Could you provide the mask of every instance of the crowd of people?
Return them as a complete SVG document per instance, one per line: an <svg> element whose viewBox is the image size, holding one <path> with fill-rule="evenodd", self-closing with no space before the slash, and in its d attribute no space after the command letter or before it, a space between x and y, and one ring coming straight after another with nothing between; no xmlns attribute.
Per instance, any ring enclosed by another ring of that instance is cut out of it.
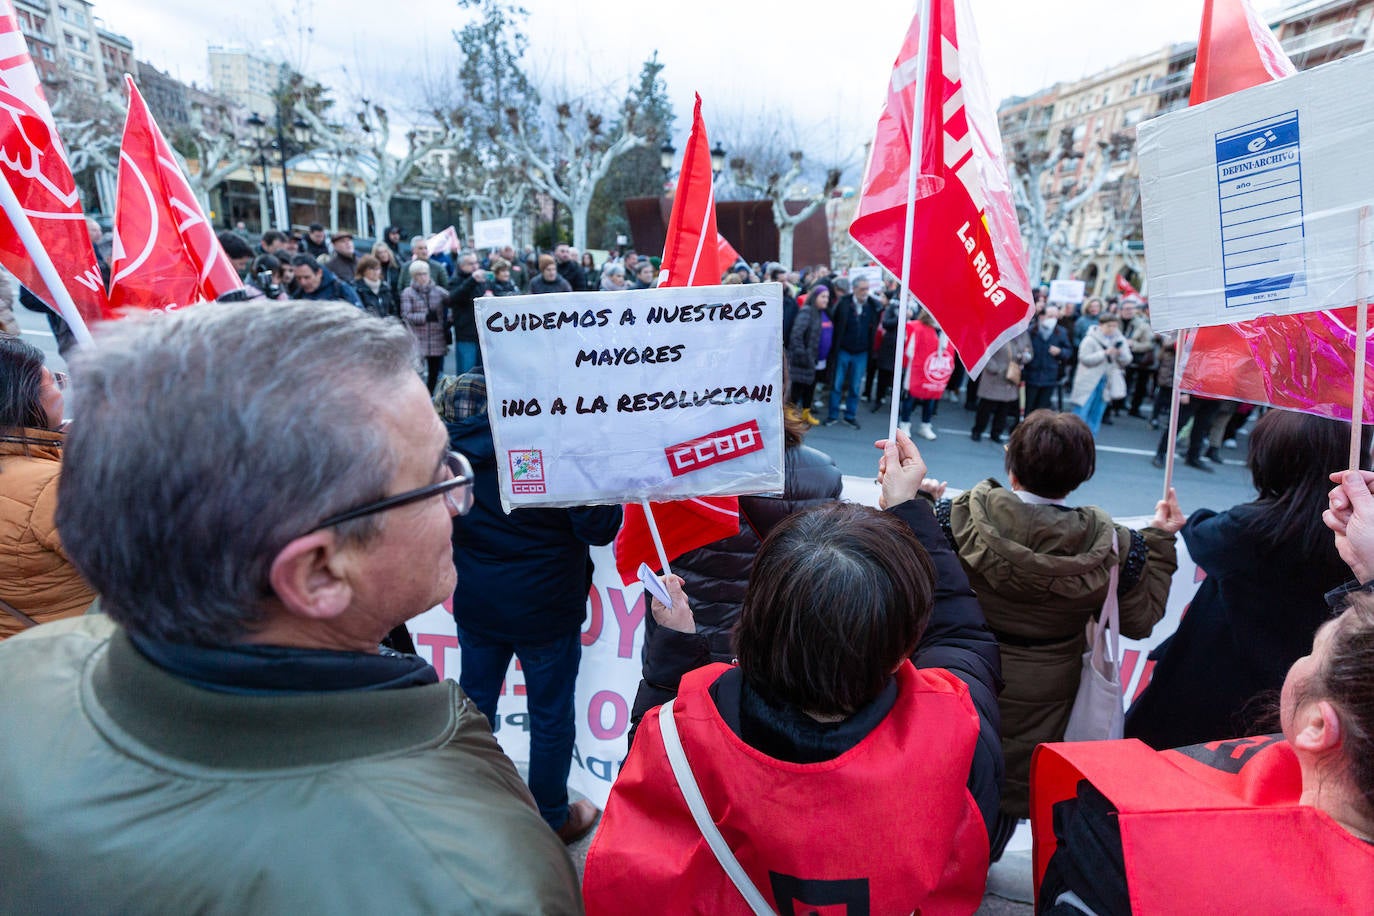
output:
<svg viewBox="0 0 1374 916"><path fill-rule="evenodd" d="M739 532L680 557L645 619L643 671L624 760L604 814L566 791L592 545L609 544L622 521L618 507L502 510L473 303L477 297L652 285L655 265L627 251L598 266L565 246L533 260L499 251L439 257L390 229L367 256L319 230L290 253L270 231L257 252L225 246L252 288L237 300L102 326L97 347L71 353L71 381L20 338L0 338L0 609L0 730L0 910L276 910L561 912L774 911L845 905L873 913L972 912L1013 830L1026 817L1053 856L1037 868L1044 911L1128 913L1156 859L1113 815L1125 803L1101 758L1079 760L1076 778L1041 784L1045 749L1064 739L1091 622L1115 606L1123 636L1145 637L1163 617L1180 537L1208 577L1127 716L1122 753L1142 768L1175 766L1168 749L1281 731L1256 758L1282 792L1241 800L1256 811L1293 811L1291 843L1356 843L1341 854L1374 875L1374 472L1345 472L1349 424L1284 411L1265 412L1249 436L1254 502L1184 517L1172 492L1140 531L1069 499L1096 470L1095 422L1138 414L1162 379L1169 352L1132 303L1088 302L1077 317L1048 302L974 383L973 437L1005 441L1005 474L948 499L907 430L922 438L960 370L928 311L913 313L898 347L895 285L742 263L726 280L784 282L785 490L741 499ZM803 441L817 422L859 424L859 404L878 410L897 370L906 377L903 429L878 445L879 508L843 503L835 462ZM442 681L411 645L404 622L451 598L461 657L460 682ZM493 737L500 684L513 657L524 672L530 727L530 768L524 780ZM564 846L588 834L601 818L580 889ZM1287 876L1285 851L1271 840L1248 860ZM1193 401L1193 438L1218 420Z"/></svg>

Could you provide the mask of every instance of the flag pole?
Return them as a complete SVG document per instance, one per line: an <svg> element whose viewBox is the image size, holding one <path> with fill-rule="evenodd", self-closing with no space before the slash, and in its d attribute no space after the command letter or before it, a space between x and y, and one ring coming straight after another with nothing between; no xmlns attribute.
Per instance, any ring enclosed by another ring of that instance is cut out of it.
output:
<svg viewBox="0 0 1374 916"><path fill-rule="evenodd" d="M1352 397L1352 415L1349 466L1352 471L1359 471L1361 467L1361 447L1365 400L1365 382L1367 358L1367 343L1368 325L1367 250L1369 243L1369 221L1371 208L1367 205L1361 207L1359 216L1357 278L1357 317L1354 347L1354 375Z"/></svg>
<svg viewBox="0 0 1374 916"><path fill-rule="evenodd" d="M930 38L930 0L917 0L917 19L921 32L918 42L917 61L916 95L913 106L911 145L908 174L907 200L899 307L898 311L897 344L895 350L891 409L887 439L895 441L902 396L903 381L900 367L906 344L906 327L909 303L914 302L910 289L914 234L914 219L919 175L922 156L924 107Z"/></svg>
<svg viewBox="0 0 1374 916"><path fill-rule="evenodd" d="M1175 448L1178 431L1181 391L1186 349L1194 333L1192 329L1181 329L1178 334L1175 345L1176 350L1170 413L1166 444L1163 500L1168 500L1175 466ZM1198 435L1196 427L1192 435Z"/></svg>
<svg viewBox="0 0 1374 916"><path fill-rule="evenodd" d="M669 562L653 512L651 502L646 498L640 500L649 530L660 561L662 574L666 576L672 574L670 569Z"/></svg>
<svg viewBox="0 0 1374 916"><path fill-rule="evenodd" d="M33 261L56 304L60 314L70 327L77 343L82 346L91 345L92 339L89 329L51 259L42 244L14 190L7 179L0 178L0 205L13 226L25 250Z"/></svg>

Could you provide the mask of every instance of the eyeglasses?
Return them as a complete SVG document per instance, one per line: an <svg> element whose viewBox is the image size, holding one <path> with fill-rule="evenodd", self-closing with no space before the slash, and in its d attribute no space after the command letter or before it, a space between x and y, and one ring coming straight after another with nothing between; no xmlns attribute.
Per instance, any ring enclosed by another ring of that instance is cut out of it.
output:
<svg viewBox="0 0 1374 916"><path fill-rule="evenodd" d="M56 371L51 373L55 387L60 391L66 391L69 383L69 377L67 373L60 371Z"/></svg>
<svg viewBox="0 0 1374 916"><path fill-rule="evenodd" d="M332 516L321 522L315 530L330 527L366 516L423 500L443 493L447 506L458 515L467 515L473 504L473 473L469 462L461 453L449 451L445 457L444 465L451 476L444 481L384 498Z"/></svg>

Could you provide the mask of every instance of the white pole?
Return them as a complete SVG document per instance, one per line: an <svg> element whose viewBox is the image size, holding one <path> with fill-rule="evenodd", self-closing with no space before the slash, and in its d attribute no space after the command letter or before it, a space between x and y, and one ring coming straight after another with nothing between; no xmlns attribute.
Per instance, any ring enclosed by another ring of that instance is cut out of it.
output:
<svg viewBox="0 0 1374 916"><path fill-rule="evenodd" d="M649 530L661 563L661 570L664 576L671 574L668 558L656 522L649 499L642 499L641 503Z"/></svg>
<svg viewBox="0 0 1374 916"><path fill-rule="evenodd" d="M0 206L5 212L53 298L60 314L70 327L77 343L82 346L90 345L93 341L88 327L51 259L42 244L14 190L6 179L0 177Z"/></svg>
<svg viewBox="0 0 1374 916"><path fill-rule="evenodd" d="M1349 469L1358 471L1361 466L1360 448L1361 444L1365 399L1365 383L1367 356L1368 312L1367 257L1369 221L1371 210L1370 206L1363 206L1359 214L1357 285L1357 317L1354 347L1354 375L1352 397L1352 416L1349 461Z"/></svg>
<svg viewBox="0 0 1374 916"><path fill-rule="evenodd" d="M902 265L900 280L901 292L898 309L897 344L895 350L892 395L888 439L895 441L903 387L901 364L906 348L905 331L908 310L914 299L910 292L911 267L914 237L914 222L917 187L921 163L923 142L923 116L930 37L930 0L917 0L917 22L921 31L918 41L916 91L913 108L911 146L907 194L907 207Z"/></svg>
<svg viewBox="0 0 1374 916"><path fill-rule="evenodd" d="M1181 388L1186 350L1195 332L1191 329L1181 329L1178 334L1175 345L1176 350L1170 416L1168 426L1165 458L1164 499L1168 499L1171 487L1175 461L1175 441L1177 437L1180 406ZM1192 435L1199 435L1196 425Z"/></svg>

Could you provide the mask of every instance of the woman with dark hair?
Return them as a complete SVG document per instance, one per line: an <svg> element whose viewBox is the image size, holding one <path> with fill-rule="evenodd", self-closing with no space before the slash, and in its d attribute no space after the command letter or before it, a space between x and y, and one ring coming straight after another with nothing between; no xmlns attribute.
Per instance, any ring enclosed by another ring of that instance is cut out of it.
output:
<svg viewBox="0 0 1374 916"><path fill-rule="evenodd" d="M0 545L0 641L31 625L82 614L95 598L94 594L64 553L54 520L64 436L60 429L63 421L65 374L48 371L41 351L16 337L0 337Z"/></svg>
<svg viewBox="0 0 1374 916"><path fill-rule="evenodd" d="M593 254L588 251L581 254L580 264L584 272L587 277L600 277L600 272L596 269L595 260Z"/></svg>
<svg viewBox="0 0 1374 916"><path fill-rule="evenodd" d="M1331 474L1347 466L1350 431L1347 423L1299 413L1271 410L1258 422L1250 437L1248 464L1259 499L1219 513L1204 508L1192 513L1181 532L1189 554L1206 575L1176 632L1151 655L1158 660L1148 687L1127 713L1126 733L1159 750L1251 734L1290 667L1311 645L1316 629L1331 616L1323 595L1343 582L1347 571L1322 521ZM1363 467L1368 467L1369 435L1366 431L1361 452Z"/></svg>
<svg viewBox="0 0 1374 916"><path fill-rule="evenodd" d="M823 903L874 914L973 912L981 901L987 869L988 830L995 814L1000 761L995 734L996 655L976 600L925 499L916 498L926 470L919 452L905 434L886 444L879 477L887 512L835 502L790 517L772 529L756 556L734 640L738 665L710 664L710 641L697 631L680 577L665 578L672 605L652 604L658 624L632 717L641 720L585 865L584 900L591 914L654 912L669 902L676 912L741 912L744 898L778 913Z"/></svg>
<svg viewBox="0 0 1374 916"><path fill-rule="evenodd" d="M358 260L355 270L354 286L365 310L379 317L398 317L400 312L399 299L395 290L385 279L381 263L375 256L366 255Z"/></svg>
<svg viewBox="0 0 1374 916"><path fill-rule="evenodd" d="M814 402L817 375L825 369L833 328L828 309L831 299L830 290L824 286L816 286L806 297L793 324L788 345L788 368L791 380L790 400L801 410L801 417L811 426L819 425L819 420L812 415L811 408Z"/></svg>
<svg viewBox="0 0 1374 916"><path fill-rule="evenodd" d="M1172 490L1168 501L1159 501L1151 524L1139 532L1118 524L1100 507L1069 507L1067 497L1095 473L1095 444L1087 424L1076 415L1038 409L1012 431L1005 455L1008 486L989 478L951 500L941 500L936 512L974 587L1001 651L1005 686L999 698L1003 744L1007 768L1000 839L1004 844L1017 820L1028 816L1030 756L1038 743L1062 740L1079 684L1087 621L1098 616L1107 598L1113 569L1119 569L1117 589L1122 636L1143 639L1163 615L1173 574L1176 569L1175 534L1184 522Z"/></svg>

